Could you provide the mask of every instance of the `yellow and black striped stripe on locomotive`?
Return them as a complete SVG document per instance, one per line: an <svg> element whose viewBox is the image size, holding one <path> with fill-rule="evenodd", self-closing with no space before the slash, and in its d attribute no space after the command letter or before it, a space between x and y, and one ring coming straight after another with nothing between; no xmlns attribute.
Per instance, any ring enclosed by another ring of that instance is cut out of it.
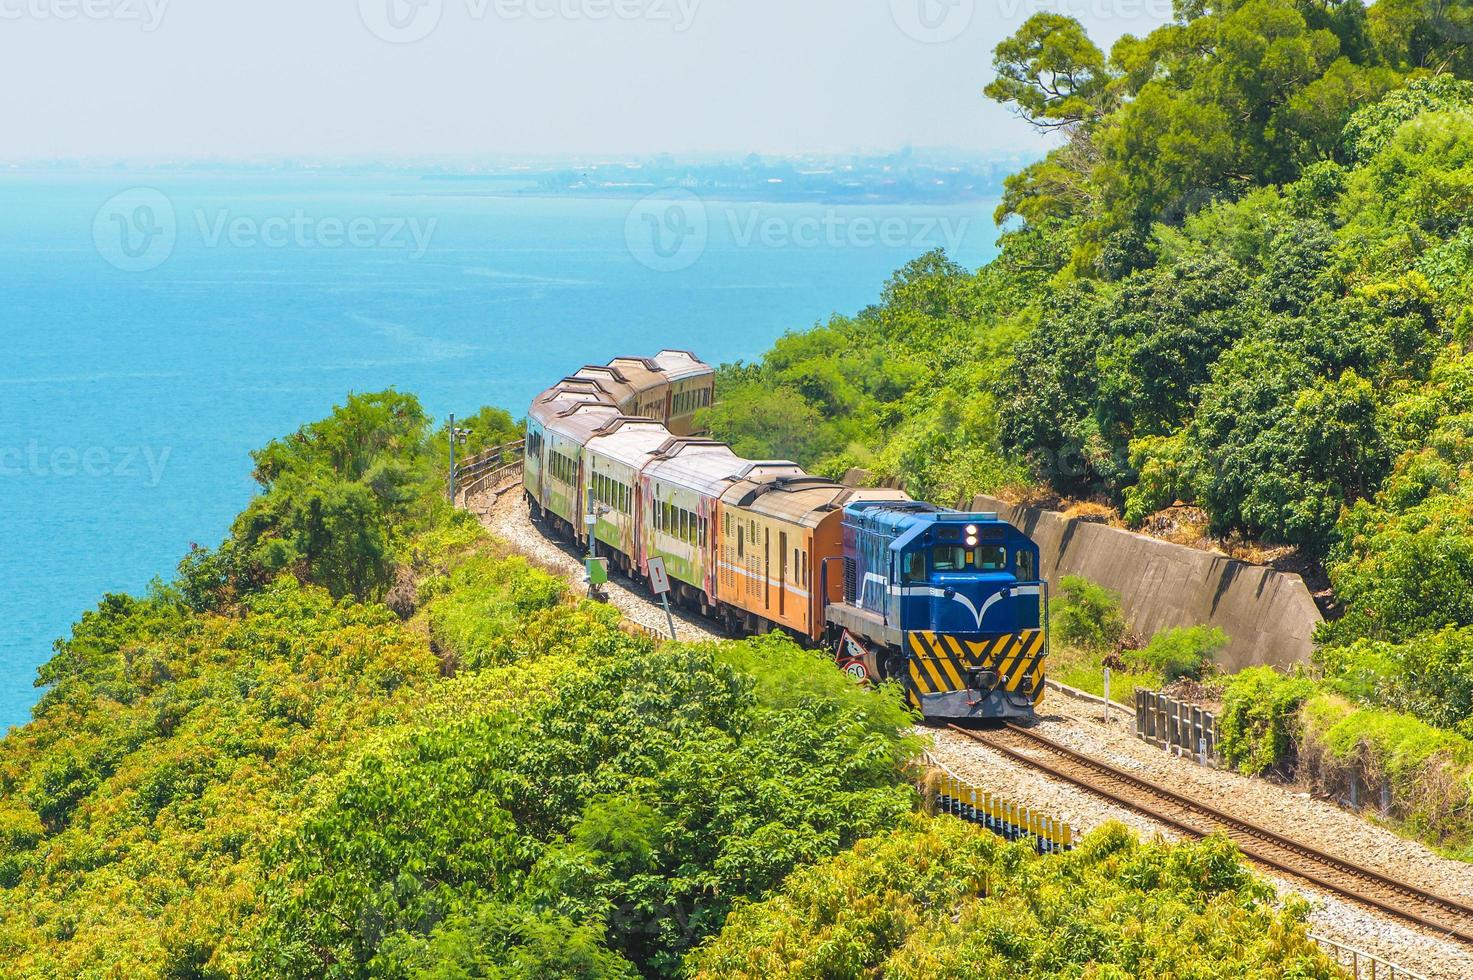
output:
<svg viewBox="0 0 1473 980"><path fill-rule="evenodd" d="M928 695L968 690L968 672L978 669L995 672L998 679L994 690L1030 694L1035 705L1041 702L1045 691L1044 676L1046 655L1044 630L1038 629L977 640L925 631L908 633L909 656L908 671L913 689L919 694Z"/></svg>

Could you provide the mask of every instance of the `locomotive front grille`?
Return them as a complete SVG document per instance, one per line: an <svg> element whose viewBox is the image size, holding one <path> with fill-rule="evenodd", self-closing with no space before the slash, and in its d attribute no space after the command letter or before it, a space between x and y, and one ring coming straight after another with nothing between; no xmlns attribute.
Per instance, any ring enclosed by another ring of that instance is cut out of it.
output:
<svg viewBox="0 0 1473 980"><path fill-rule="evenodd" d="M975 639L924 631L912 632L908 639L909 653L908 674L911 685L918 694L929 695L969 690L985 694L998 691L1031 697L1036 705L1044 695L1045 633L1042 629Z"/></svg>

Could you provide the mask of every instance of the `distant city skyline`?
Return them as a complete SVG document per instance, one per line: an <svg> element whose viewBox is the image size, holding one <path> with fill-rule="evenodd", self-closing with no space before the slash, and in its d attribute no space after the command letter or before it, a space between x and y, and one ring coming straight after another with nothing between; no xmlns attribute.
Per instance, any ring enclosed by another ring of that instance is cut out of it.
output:
<svg viewBox="0 0 1473 980"><path fill-rule="evenodd" d="M0 77L11 94L0 107L4 160L434 160L498 156L598 157L885 152L907 146L949 148L959 153L1042 152L1049 143L984 95L994 45L1039 9L1075 14L1102 46L1124 33L1144 34L1171 16L1166 0L867 0L524 0L262 0L233 6L199 0L0 0Z"/></svg>
<svg viewBox="0 0 1473 980"><path fill-rule="evenodd" d="M41 158L5 155L14 149L0 146L0 167L82 168L117 167L164 168L179 166L202 166L249 169L348 169L379 164L407 170L480 171L502 172L517 168L540 171L579 166L656 165L693 166L734 165L754 156L766 163L805 163L876 162L908 155L937 164L973 165L989 162L1013 162L1042 157L1052 143L1040 139L1034 146L970 149L954 146L921 147L912 145L781 152L765 152L741 149L696 151L680 153L656 150L636 151L501 152L446 154L409 154L314 155L299 153L276 156L132 155L91 154L82 156Z"/></svg>

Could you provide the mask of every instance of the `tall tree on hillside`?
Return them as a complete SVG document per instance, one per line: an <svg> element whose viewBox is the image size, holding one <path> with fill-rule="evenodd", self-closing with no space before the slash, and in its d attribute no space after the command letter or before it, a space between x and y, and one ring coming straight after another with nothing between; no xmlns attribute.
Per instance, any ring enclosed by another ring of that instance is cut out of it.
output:
<svg viewBox="0 0 1473 980"><path fill-rule="evenodd" d="M1070 142L1010 180L1000 218L1016 213L1027 221L1073 215L1083 218L1072 266L1074 275L1117 277L1149 263L1145 242L1153 223L1176 224L1216 200L1235 198L1259 185L1294 180L1306 165L1340 154L1339 134L1353 110L1391 89L1401 78L1369 37L1363 4L1354 0L1330 8L1287 0L1233 0L1219 5L1179 4L1178 19L1143 38L1123 36L1105 59L1073 18L1038 14L994 50L998 78L985 90L990 97L1011 106L1041 129L1063 128L1071 133Z"/></svg>

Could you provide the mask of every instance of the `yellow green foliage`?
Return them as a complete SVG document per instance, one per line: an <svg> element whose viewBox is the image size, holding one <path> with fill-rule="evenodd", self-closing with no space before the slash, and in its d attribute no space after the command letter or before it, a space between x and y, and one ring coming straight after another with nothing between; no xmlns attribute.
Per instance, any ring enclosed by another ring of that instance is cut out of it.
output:
<svg viewBox="0 0 1473 980"><path fill-rule="evenodd" d="M1361 708L1334 694L1322 694L1306 702L1301 709L1300 774L1321 790L1348 796L1352 782L1367 805L1379 806L1381 787L1388 789L1391 816L1411 833L1450 850L1467 859L1473 859L1473 742L1454 733L1433 727L1410 716L1387 711Z"/></svg>
<svg viewBox="0 0 1473 980"><path fill-rule="evenodd" d="M239 616L188 615L129 634L116 622L124 607L106 608L83 622L57 659L65 662L86 647L89 666L68 672L37 710L36 720L0 742L0 954L12 975L69 976L91 972L133 976L227 968L243 921L254 915L263 848L295 826L309 802L365 739L395 721L440 671L428 648L383 607L334 602L324 591L284 579L252 598ZM166 604L173 600L160 594L146 603Z"/></svg>
<svg viewBox="0 0 1473 980"><path fill-rule="evenodd" d="M762 902L737 906L719 935L692 955L689 972L696 978L852 978L880 976L902 980L974 977L1018 978L1171 976L1197 978L1332 978L1340 974L1305 933L1306 904L1276 908L1273 890L1243 867L1232 844L1221 837L1190 844L1143 843L1118 823L1092 833L1069 855L1043 858L949 817L913 817L892 833L863 842L853 850L792 875L778 892Z"/></svg>
<svg viewBox="0 0 1473 980"><path fill-rule="evenodd" d="M472 702L461 718L381 743L355 763L332 797L273 853L279 865L261 894L267 914L249 943L254 951L249 972L259 976L399 975L439 949L456 948L472 959L544 954L503 948L484 924L504 920L512 908L543 918L523 924L543 942L593 928L615 954L653 974L675 975L683 951L718 928L733 900L775 888L794 867L821 859L894 824L916 801L904 772L917 747L906 734L910 716L893 694L856 687L822 657L773 638L735 643L660 647L589 618L580 662L558 678L539 674L546 663L534 648L522 657L548 684L514 706ZM554 649L548 660L567 663Z"/></svg>
<svg viewBox="0 0 1473 980"><path fill-rule="evenodd" d="M0 742L0 954L13 975L48 976L114 972L119 975L230 975L241 969L242 937L261 910L259 890L272 872L264 856L275 842L294 833L351 759L393 747L410 732L547 699L580 661L567 651L577 633L615 633L606 607L568 605L561 581L501 552L473 527L450 523L415 542L424 574L452 577L472 565L497 586L465 598L484 614L481 635L487 643L508 635L507 649L548 655L527 664L442 680L445 666L420 631L380 606L333 600L325 591L285 576L227 613L194 613L168 588L141 599L114 596L85 616L42 673L52 685L30 723Z"/></svg>

